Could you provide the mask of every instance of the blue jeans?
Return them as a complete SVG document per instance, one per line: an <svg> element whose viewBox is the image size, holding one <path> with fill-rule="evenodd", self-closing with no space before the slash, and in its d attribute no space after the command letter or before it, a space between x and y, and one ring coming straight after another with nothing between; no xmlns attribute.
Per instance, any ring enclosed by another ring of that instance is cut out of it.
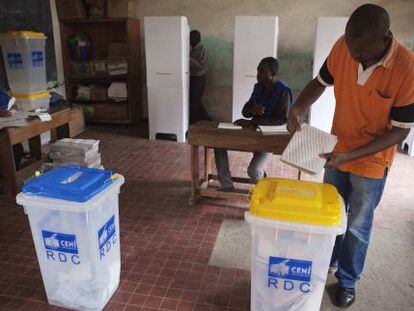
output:
<svg viewBox="0 0 414 311"><path fill-rule="evenodd" d="M335 186L345 202L348 215L348 226L345 234L337 237L331 260L331 267L338 267L336 275L339 285L343 287L354 288L356 283L359 279L365 263L372 226L374 211L380 201L384 188L387 176L386 170L382 179L375 179L358 176L351 173L342 172L338 169L326 169L324 177L324 182Z"/></svg>

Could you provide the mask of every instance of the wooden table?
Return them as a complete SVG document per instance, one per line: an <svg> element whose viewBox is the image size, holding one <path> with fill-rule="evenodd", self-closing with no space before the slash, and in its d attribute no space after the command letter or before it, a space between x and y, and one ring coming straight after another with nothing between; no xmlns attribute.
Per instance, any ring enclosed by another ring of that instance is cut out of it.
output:
<svg viewBox="0 0 414 311"><path fill-rule="evenodd" d="M22 183L28 178L33 175L40 165L42 157L41 146L41 140L40 135L45 132L50 131L56 131L56 135L51 135L58 139L65 138L70 136L69 127L72 111L69 107L54 113L51 113L52 121L42 122L38 119L29 121L27 126L15 128L5 128L0 131L0 178L3 189L3 196L8 201L15 202L15 198L19 190ZM13 145L26 141L27 139L29 143L31 161L22 165L18 171L16 168L13 149Z"/></svg>
<svg viewBox="0 0 414 311"><path fill-rule="evenodd" d="M259 132L251 130L230 130L218 129L218 122L210 121L200 121L195 124L190 126L188 133L188 142L191 146L191 195L189 201L189 205L195 205L198 196L232 199L239 199L248 197L248 193L236 192L221 192L209 187L210 181L219 177L211 174L212 162L212 148L224 148L229 150L249 152L266 152L281 155L292 137L289 133L264 136ZM204 147L204 177L200 182L200 170L199 147ZM244 183L252 183L249 178L233 177L233 181ZM300 171L297 176L300 178Z"/></svg>

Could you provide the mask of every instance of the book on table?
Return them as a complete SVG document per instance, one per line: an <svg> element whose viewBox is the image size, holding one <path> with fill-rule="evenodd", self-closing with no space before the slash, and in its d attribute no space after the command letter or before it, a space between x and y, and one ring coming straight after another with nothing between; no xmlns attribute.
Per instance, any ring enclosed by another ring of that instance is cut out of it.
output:
<svg viewBox="0 0 414 311"><path fill-rule="evenodd" d="M220 124L219 122L218 128L221 129L237 130L241 130L242 128L242 126L235 125L232 123L227 123L221 122Z"/></svg>

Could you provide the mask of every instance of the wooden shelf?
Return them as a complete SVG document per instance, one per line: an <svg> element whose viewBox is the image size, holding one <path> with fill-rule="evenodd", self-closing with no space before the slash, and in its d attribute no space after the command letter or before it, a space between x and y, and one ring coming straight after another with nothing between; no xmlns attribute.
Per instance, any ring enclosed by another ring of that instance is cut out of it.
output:
<svg viewBox="0 0 414 311"><path fill-rule="evenodd" d="M124 103L125 104L95 103L86 108L85 107L86 117L88 121L94 121L104 122L111 119L114 123L130 123L131 121L129 115L129 105ZM112 122L107 122L110 123Z"/></svg>
<svg viewBox="0 0 414 311"><path fill-rule="evenodd" d="M75 84L101 84L106 86L115 81L127 83L128 89L128 97L127 101L120 102L110 101L91 101L85 102L73 100L70 102L79 104L85 106L90 105L90 109L93 113L88 121L96 122L115 123L122 123L126 124L138 121L142 118L142 110L140 62L140 23L138 19L130 18L105 18L101 19L69 19L60 21L63 62L65 77L66 90L68 98L75 98ZM128 48L128 55L126 55L127 67L134 71L127 74L114 76L108 75L104 75L78 74L73 71L69 46L67 43L69 38L73 35L80 33L87 33L91 41L90 59L99 59L107 56L108 44L121 42L126 44Z"/></svg>
<svg viewBox="0 0 414 311"><path fill-rule="evenodd" d="M70 100L70 102L74 104L85 105L102 104L111 104L120 105L124 105L128 104L128 102L127 100L119 101L112 100L94 101L93 101L75 100Z"/></svg>
<svg viewBox="0 0 414 311"><path fill-rule="evenodd" d="M84 75L72 75L67 78L68 83L69 82L76 83L83 83L87 82L92 83L109 83L115 81L127 81L129 77L125 74L126 75L116 75L112 76L108 75L101 75L103 76L97 75L92 76Z"/></svg>
<svg viewBox="0 0 414 311"><path fill-rule="evenodd" d="M64 19L60 20L61 23L70 24L90 23L122 23L126 22L129 18L102 18L90 19L86 18L84 19Z"/></svg>
<svg viewBox="0 0 414 311"><path fill-rule="evenodd" d="M125 125L130 124L132 123L127 120L116 120L112 118L106 118L108 119L103 118L99 118L93 117L95 118L86 118L86 121L84 121L88 124L96 124L107 123L116 124L120 124Z"/></svg>

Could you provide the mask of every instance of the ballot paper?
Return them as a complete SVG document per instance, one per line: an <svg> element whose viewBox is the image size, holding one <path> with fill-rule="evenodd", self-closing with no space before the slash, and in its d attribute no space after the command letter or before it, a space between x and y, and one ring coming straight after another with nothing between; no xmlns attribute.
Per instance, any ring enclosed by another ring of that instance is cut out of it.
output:
<svg viewBox="0 0 414 311"><path fill-rule="evenodd" d="M262 135L272 135L279 134L288 133L286 125L275 126L271 125L259 125L258 128Z"/></svg>
<svg viewBox="0 0 414 311"><path fill-rule="evenodd" d="M42 122L49 121L53 120L52 119L51 115L47 113L41 113L37 115Z"/></svg>
<svg viewBox="0 0 414 311"><path fill-rule="evenodd" d="M296 132L281 156L282 161L299 169L312 174L318 174L323 168L326 163L326 159L320 157L320 154L332 152L337 142L337 137L333 135L308 125L304 124L301 131Z"/></svg>
<svg viewBox="0 0 414 311"><path fill-rule="evenodd" d="M7 110L10 110L14 105L16 101L16 98L12 97L11 97L9 101L7 106Z"/></svg>
<svg viewBox="0 0 414 311"><path fill-rule="evenodd" d="M237 130L241 130L242 128L242 126L235 125L232 123L219 123L218 128L221 129Z"/></svg>

